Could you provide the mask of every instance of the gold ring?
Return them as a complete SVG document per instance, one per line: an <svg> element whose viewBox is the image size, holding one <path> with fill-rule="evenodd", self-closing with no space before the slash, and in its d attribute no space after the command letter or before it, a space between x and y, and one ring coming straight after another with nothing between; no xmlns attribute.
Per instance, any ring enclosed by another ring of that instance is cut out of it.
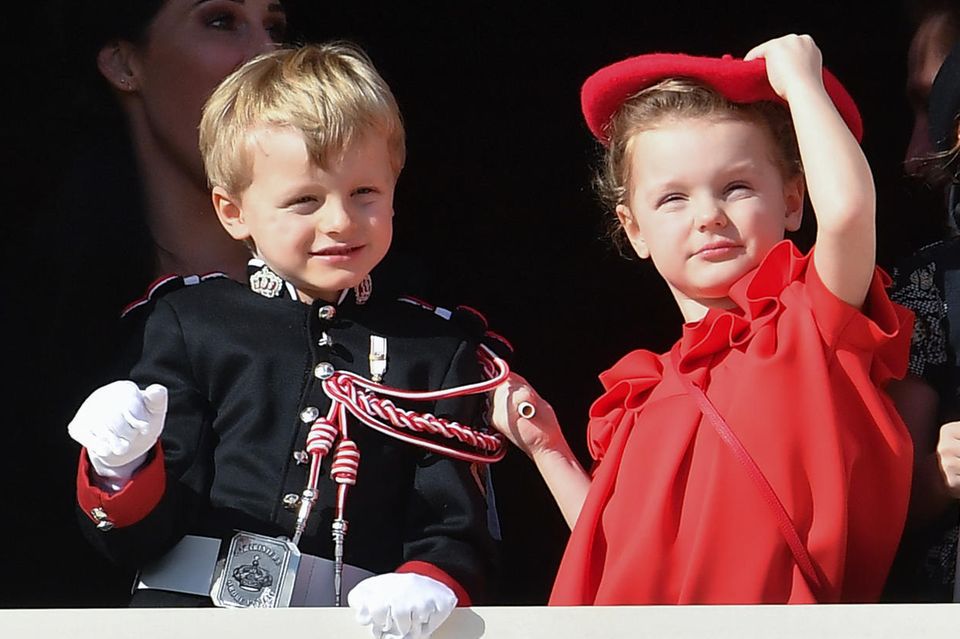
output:
<svg viewBox="0 0 960 639"><path fill-rule="evenodd" d="M531 402L524 401L518 404L518 412L520 416L528 420L533 418L536 414L536 410L535 406Z"/></svg>

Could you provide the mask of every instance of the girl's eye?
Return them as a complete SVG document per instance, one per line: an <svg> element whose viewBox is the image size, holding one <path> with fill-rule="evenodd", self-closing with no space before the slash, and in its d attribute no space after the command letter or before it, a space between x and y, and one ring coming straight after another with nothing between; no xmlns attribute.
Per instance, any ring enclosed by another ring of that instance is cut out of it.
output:
<svg viewBox="0 0 960 639"><path fill-rule="evenodd" d="M362 196L366 195L370 195L374 194L378 192L375 187L360 187L354 190L354 195Z"/></svg>
<svg viewBox="0 0 960 639"><path fill-rule="evenodd" d="M725 193L730 194L742 191L749 190L750 186L745 183L734 183L726 187Z"/></svg>
<svg viewBox="0 0 960 639"><path fill-rule="evenodd" d="M660 198L657 202L657 207L659 208L665 206L665 205L676 204L683 201L684 197L681 193L672 193L664 196Z"/></svg>

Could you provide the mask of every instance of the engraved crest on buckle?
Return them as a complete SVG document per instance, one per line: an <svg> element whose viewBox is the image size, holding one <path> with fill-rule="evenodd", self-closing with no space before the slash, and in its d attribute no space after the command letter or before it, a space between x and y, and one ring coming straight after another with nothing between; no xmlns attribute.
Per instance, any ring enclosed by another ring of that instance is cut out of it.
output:
<svg viewBox="0 0 960 639"><path fill-rule="evenodd" d="M214 604L219 607L246 608L276 608L289 606L300 560L300 552L291 541L240 531L232 539L218 561L211 596Z"/></svg>
<svg viewBox="0 0 960 639"><path fill-rule="evenodd" d="M283 279L268 267L264 266L258 271L250 276L250 286L253 291L267 298L273 298L281 295L283 284Z"/></svg>

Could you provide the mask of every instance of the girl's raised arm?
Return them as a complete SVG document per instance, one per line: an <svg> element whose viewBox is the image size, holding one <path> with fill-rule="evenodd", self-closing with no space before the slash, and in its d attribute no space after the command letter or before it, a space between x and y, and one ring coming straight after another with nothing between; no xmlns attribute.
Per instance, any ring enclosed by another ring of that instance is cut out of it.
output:
<svg viewBox="0 0 960 639"><path fill-rule="evenodd" d="M876 250L875 209L875 190L871 170L857 141L841 117L824 88L821 53L812 39L805 35L788 35L757 46L746 55L745 59L765 58L768 78L774 91L788 103L795 129L809 193L818 224L814 263L821 280L834 295L856 307L862 306L873 276Z"/></svg>

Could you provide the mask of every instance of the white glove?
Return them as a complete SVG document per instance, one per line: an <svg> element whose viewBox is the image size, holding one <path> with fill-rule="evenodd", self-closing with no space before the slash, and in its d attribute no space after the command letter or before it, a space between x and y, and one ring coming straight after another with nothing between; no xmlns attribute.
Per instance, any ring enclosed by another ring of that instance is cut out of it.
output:
<svg viewBox="0 0 960 639"><path fill-rule="evenodd" d="M154 384L141 391L134 382L123 380L108 384L96 390L85 400L68 426L69 436L85 447L95 472L102 477L119 480L123 484L142 464L158 439L163 428L167 409L167 389L162 385Z"/></svg>
<svg viewBox="0 0 960 639"><path fill-rule="evenodd" d="M362 625L370 625L374 639L427 639L446 619L458 603L457 596L448 586L434 579L414 573L388 573L364 579L347 594L348 605L355 611L357 621Z"/></svg>

